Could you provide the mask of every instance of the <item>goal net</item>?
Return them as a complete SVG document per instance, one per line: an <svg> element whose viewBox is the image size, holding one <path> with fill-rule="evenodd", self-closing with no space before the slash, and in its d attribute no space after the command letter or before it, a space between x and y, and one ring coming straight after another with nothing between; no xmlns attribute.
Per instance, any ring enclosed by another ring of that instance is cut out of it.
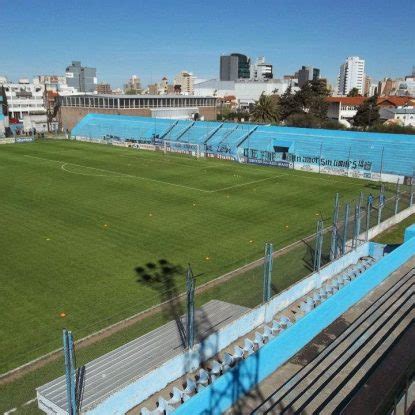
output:
<svg viewBox="0 0 415 415"><path fill-rule="evenodd" d="M165 155L169 152L180 153L190 155L198 158L201 156L200 145L200 144L181 142L176 141L164 140L163 146Z"/></svg>

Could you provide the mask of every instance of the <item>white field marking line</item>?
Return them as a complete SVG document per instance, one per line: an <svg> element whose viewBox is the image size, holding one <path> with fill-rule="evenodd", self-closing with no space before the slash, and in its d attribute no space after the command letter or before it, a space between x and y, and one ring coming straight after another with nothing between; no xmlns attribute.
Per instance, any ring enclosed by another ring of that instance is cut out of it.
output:
<svg viewBox="0 0 415 415"><path fill-rule="evenodd" d="M33 403L35 403L37 400L37 398L35 398L26 402L21 405L22 407L30 405ZM12 413L17 411L17 407L16 407L4 412L4 414L2 415L8 415Z"/></svg>
<svg viewBox="0 0 415 415"><path fill-rule="evenodd" d="M281 174L283 175L278 175L272 176L265 178L249 182L245 183L238 184L231 186L226 187L215 190L211 190L210 192L212 193L221 191L226 190L232 189L234 188L241 187L253 184L280 177L287 176L287 174Z"/></svg>
<svg viewBox="0 0 415 415"><path fill-rule="evenodd" d="M291 176L295 178L296 177L303 179L320 180L331 182L333 181L333 180L322 177L320 173L317 174L320 174L316 177L301 175L297 175ZM310 172L310 174L315 174L318 172ZM339 177L348 177L346 176L336 176ZM331 175L334 176L336 175ZM322 174L324 174L323 172Z"/></svg>
<svg viewBox="0 0 415 415"><path fill-rule="evenodd" d="M24 156L38 159L53 162L61 163L94 170L104 172L121 176L126 177L133 178L145 181L156 182L154 183L164 184L176 187L185 188L185 189L197 191L205 193L211 193L212 191L197 188L164 181L133 175L113 171L104 169L81 165L75 163L65 162L64 161L45 158L25 154ZM74 172L69 172L72 173Z"/></svg>
<svg viewBox="0 0 415 415"><path fill-rule="evenodd" d="M95 177L120 177L120 175L119 173L109 174L94 174L77 172L71 171L66 168L66 167L68 163L65 163L61 165L61 169L68 173L86 176ZM70 162L69 164L71 164Z"/></svg>
<svg viewBox="0 0 415 415"><path fill-rule="evenodd" d="M36 402L37 400L37 398L35 398L33 399L28 401L21 405L23 406L27 406L31 404Z"/></svg>

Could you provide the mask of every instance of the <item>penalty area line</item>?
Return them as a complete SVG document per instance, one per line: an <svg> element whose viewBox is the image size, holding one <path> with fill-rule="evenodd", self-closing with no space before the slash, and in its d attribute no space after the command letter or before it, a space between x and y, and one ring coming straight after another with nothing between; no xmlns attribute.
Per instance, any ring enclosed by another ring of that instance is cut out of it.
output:
<svg viewBox="0 0 415 415"><path fill-rule="evenodd" d="M88 166L78 164L64 161L45 158L25 154L26 157L34 158L51 162L62 163L62 166L70 165L74 166L93 170L106 173L111 173L104 177L111 177L112 174L114 178L115 177L125 177L132 178L145 181L172 186L205 193L210 193L213 191L206 190L184 185L169 182L150 178L138 176L120 172L113 171L105 169ZM70 173L77 174L71 171L69 171L63 168L62 170Z"/></svg>
<svg viewBox="0 0 415 415"><path fill-rule="evenodd" d="M279 175L271 176L266 178L260 179L253 181L245 183L238 184L210 191L211 193L218 192L235 188L246 186L253 184L262 182L268 180L285 176L287 176L287 174L281 174L283 175Z"/></svg>

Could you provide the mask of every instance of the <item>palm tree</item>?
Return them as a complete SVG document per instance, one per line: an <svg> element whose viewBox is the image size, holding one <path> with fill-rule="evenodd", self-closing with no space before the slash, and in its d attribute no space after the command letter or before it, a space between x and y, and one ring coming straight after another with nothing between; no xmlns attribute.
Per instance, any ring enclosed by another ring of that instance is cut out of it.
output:
<svg viewBox="0 0 415 415"><path fill-rule="evenodd" d="M275 123L279 121L279 107L278 96L274 95L269 96L262 93L258 101L256 101L250 113L250 118L254 121L262 123Z"/></svg>

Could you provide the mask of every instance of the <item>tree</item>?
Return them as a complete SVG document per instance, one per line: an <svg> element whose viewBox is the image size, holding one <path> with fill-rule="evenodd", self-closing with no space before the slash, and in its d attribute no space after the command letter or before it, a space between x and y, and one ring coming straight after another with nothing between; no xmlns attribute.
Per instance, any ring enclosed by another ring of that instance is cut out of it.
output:
<svg viewBox="0 0 415 415"><path fill-rule="evenodd" d="M298 91L294 94L293 94L290 86L282 96L280 102L281 108L281 118L285 120L295 114L309 114L314 118L321 120L327 120L327 114L328 104L324 99L330 94L325 82L321 80L315 80L308 82ZM299 119L303 120L305 119L299 116Z"/></svg>
<svg viewBox="0 0 415 415"><path fill-rule="evenodd" d="M8 116L8 106L6 92L4 86L2 86L0 92L0 103L2 108L0 113L4 115L4 116Z"/></svg>
<svg viewBox="0 0 415 415"><path fill-rule="evenodd" d="M267 123L275 123L279 121L280 117L279 104L279 100L278 96L274 95L269 95L261 94L261 95L258 101L256 101L251 110L250 115L251 119L256 122Z"/></svg>
<svg viewBox="0 0 415 415"><path fill-rule="evenodd" d="M283 120L287 119L290 115L304 112L301 104L298 99L297 94L293 94L291 84L280 98L280 118Z"/></svg>
<svg viewBox="0 0 415 415"><path fill-rule="evenodd" d="M355 87L351 89L347 95L349 97L354 97L361 96L359 92L358 88Z"/></svg>
<svg viewBox="0 0 415 415"><path fill-rule="evenodd" d="M379 111L379 107L377 104L377 98L378 100L377 94L365 100L358 108L356 114L353 118L353 125L355 126L367 128L367 127L371 127L379 123L380 116Z"/></svg>

